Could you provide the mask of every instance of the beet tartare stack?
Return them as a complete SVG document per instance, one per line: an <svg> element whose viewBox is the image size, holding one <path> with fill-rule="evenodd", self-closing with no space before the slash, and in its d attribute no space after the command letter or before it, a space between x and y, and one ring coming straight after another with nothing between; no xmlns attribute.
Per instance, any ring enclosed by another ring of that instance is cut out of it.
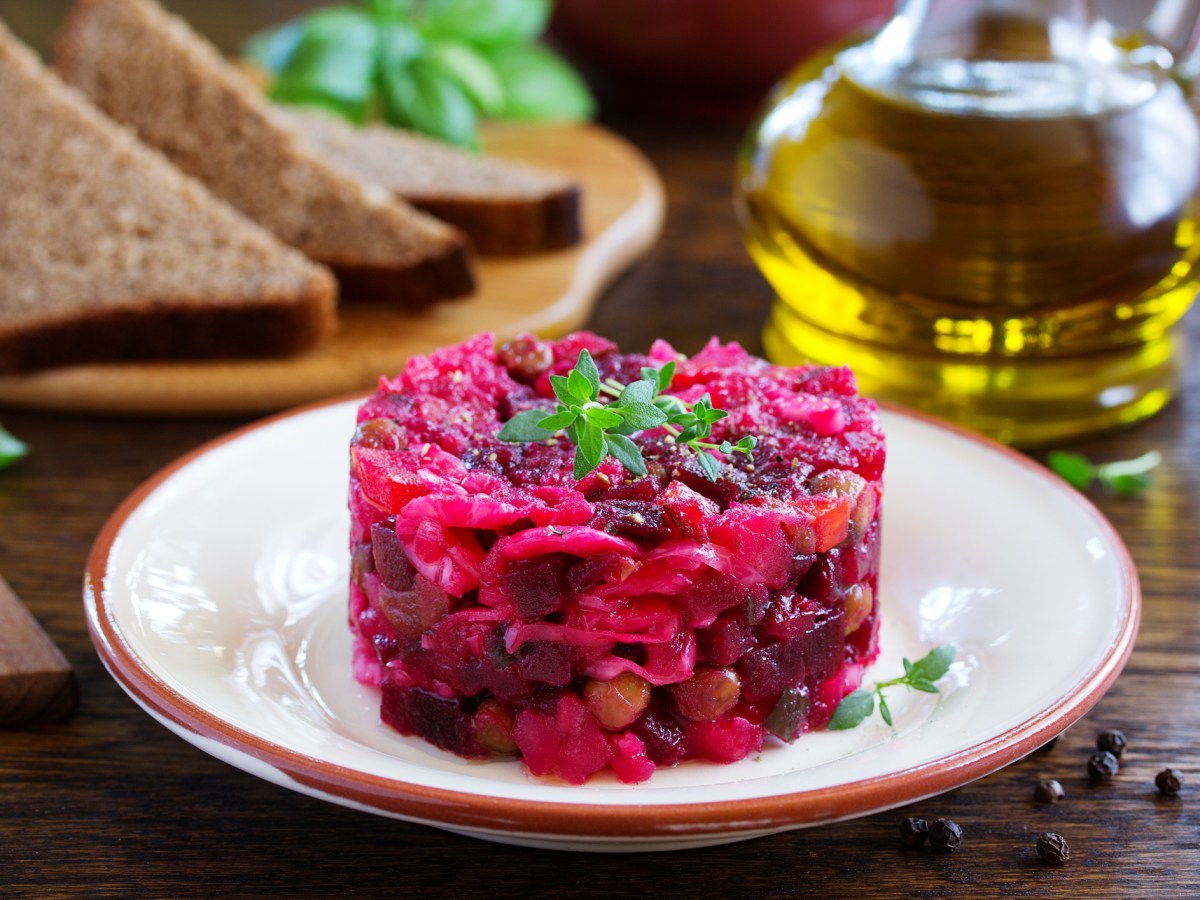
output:
<svg viewBox="0 0 1200 900"><path fill-rule="evenodd" d="M874 403L859 396L848 368L775 366L715 340L689 360L660 340L645 354L625 354L597 335L583 332L549 343L525 335L497 348L489 335L417 358L361 406L351 450L351 614L357 679L381 689L383 722L466 758L520 757L531 772L579 784L608 766L622 782L643 782L656 768L691 759L730 763L758 751L769 734L787 742L824 724L878 652L879 503L886 448ZM502 426L520 412L557 409L552 375L567 375L587 349L604 384L629 385L650 368L676 365L662 396L728 411L711 426L712 442L756 438L752 451L715 456L716 468L662 427L631 433L647 472L636 476L611 455L579 480L573 476L576 445L563 436L516 444L498 438Z"/></svg>

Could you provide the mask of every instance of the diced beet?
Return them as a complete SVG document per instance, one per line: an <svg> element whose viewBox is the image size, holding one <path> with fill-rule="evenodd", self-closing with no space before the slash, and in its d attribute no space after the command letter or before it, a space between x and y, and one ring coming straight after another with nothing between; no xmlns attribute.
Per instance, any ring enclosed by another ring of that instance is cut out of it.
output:
<svg viewBox="0 0 1200 900"><path fill-rule="evenodd" d="M643 741L650 758L659 766L674 766L687 756L684 727L664 701L653 704L632 730Z"/></svg>
<svg viewBox="0 0 1200 900"><path fill-rule="evenodd" d="M697 637L700 651L707 660L718 665L727 666L736 662L750 649L754 646L754 611L750 600L746 607L737 607L727 610L709 627L698 632Z"/></svg>
<svg viewBox="0 0 1200 900"><path fill-rule="evenodd" d="M521 647L519 667L523 677L529 681L559 686L568 684L572 678L572 646L563 642L532 642Z"/></svg>
<svg viewBox="0 0 1200 900"><path fill-rule="evenodd" d="M561 578L565 565L561 557L553 556L534 559L513 561L500 577L503 592L508 597L519 617L526 621L535 621L561 609L564 601L564 594Z"/></svg>
<svg viewBox="0 0 1200 900"><path fill-rule="evenodd" d="M463 712L459 701L438 696L422 690L402 689L390 690L385 680L383 693L382 716L384 722L403 734L418 735L442 749L467 757L479 757L487 755L474 739L470 718Z"/></svg>

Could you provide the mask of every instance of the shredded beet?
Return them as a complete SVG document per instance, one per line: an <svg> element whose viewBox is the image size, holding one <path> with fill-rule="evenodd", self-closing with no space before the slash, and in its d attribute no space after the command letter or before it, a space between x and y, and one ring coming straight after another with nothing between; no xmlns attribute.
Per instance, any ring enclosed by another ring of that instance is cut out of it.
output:
<svg viewBox="0 0 1200 900"><path fill-rule="evenodd" d="M580 784L607 767L623 782L644 782L656 768L692 759L728 763L823 726L877 654L879 509L885 446L875 405L859 396L848 368L774 366L715 340L690 359L658 340L648 355L626 354L593 333L580 332L553 343L522 335L517 354L486 335L411 361L361 406L351 452L351 625L355 639L354 675L381 690L384 722L466 758L520 756L531 773ZM678 362L669 392L691 403L705 393L730 415L713 425L713 442L757 436L754 453L722 461L720 479L709 480L689 449L676 447L661 429L635 435L650 474L636 478L610 458L578 482L572 476L573 446L566 438L530 444L508 444L495 437L504 421L522 410L555 408L548 375L568 372L586 347L604 379L635 380L642 367Z"/></svg>

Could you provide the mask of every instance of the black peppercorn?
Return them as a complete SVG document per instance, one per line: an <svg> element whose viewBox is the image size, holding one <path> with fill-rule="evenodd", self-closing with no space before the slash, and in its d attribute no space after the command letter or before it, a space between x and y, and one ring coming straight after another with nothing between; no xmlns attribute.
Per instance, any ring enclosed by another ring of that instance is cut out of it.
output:
<svg viewBox="0 0 1200 900"><path fill-rule="evenodd" d="M1064 798L1065 792L1061 784L1057 780L1049 779L1041 782L1035 787L1034 798L1037 802L1047 804L1055 804Z"/></svg>
<svg viewBox="0 0 1200 900"><path fill-rule="evenodd" d="M929 827L929 842L931 847L942 852L953 852L960 846L963 834L961 827L953 821L945 819L938 819Z"/></svg>
<svg viewBox="0 0 1200 900"><path fill-rule="evenodd" d="M1099 783L1110 779L1119 772L1119 763L1116 757L1111 752L1101 751L1092 755L1088 762L1088 770L1089 780L1094 783Z"/></svg>
<svg viewBox="0 0 1200 900"><path fill-rule="evenodd" d="M1168 796L1176 796L1181 790L1183 783L1182 773L1175 769L1168 768L1162 771L1155 777L1155 784L1161 794Z"/></svg>
<svg viewBox="0 0 1200 900"><path fill-rule="evenodd" d="M1037 840L1036 849L1038 856L1046 862L1058 865L1064 864L1070 857L1069 847L1064 837L1058 833L1049 832L1041 835Z"/></svg>
<svg viewBox="0 0 1200 900"><path fill-rule="evenodd" d="M1127 745L1126 739L1122 731L1114 729L1103 731L1098 735L1096 743L1098 750L1110 753L1119 758L1123 755Z"/></svg>
<svg viewBox="0 0 1200 900"><path fill-rule="evenodd" d="M926 819L915 817L907 817L900 820L899 827L901 840L906 846L917 847L923 844L929 835L930 825Z"/></svg>

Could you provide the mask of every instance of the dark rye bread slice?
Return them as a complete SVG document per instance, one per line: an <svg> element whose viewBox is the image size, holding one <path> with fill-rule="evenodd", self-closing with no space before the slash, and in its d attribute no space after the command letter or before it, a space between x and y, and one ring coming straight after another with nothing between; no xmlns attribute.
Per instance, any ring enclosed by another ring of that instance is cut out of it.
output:
<svg viewBox="0 0 1200 900"><path fill-rule="evenodd" d="M480 254L497 256L530 254L566 248L581 240L579 185L565 175L466 151L413 133L377 124L358 129L319 111L295 109L285 111L289 120L320 155L365 181L386 187L395 195L464 231Z"/></svg>
<svg viewBox="0 0 1200 900"><path fill-rule="evenodd" d="M332 332L335 325L336 285L331 275L217 199L92 106L41 64L35 55L0 24L0 268L0 372L14 373L67 364L98 361L280 355L307 350Z"/></svg>
<svg viewBox="0 0 1200 900"><path fill-rule="evenodd" d="M437 300L467 295L475 288L465 240L458 231L394 199L388 192L341 171L309 152L248 78L184 23L149 0L80 0L72 7L59 38L55 63L66 80L81 88L109 115L130 127L187 173L200 179L216 194L308 256L331 267L341 282L343 298L385 300L407 309L421 308Z"/></svg>

